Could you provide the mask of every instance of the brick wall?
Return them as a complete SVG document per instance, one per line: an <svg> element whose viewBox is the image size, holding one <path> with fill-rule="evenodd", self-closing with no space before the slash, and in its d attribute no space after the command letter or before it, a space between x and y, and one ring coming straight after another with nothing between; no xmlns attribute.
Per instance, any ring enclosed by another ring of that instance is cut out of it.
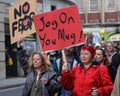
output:
<svg viewBox="0 0 120 96"><path fill-rule="evenodd" d="M89 13L88 16L88 23L100 23L100 19L101 19L100 13Z"/></svg>
<svg viewBox="0 0 120 96"><path fill-rule="evenodd" d="M81 14L80 17L82 23L86 23L86 18L85 14Z"/></svg>
<svg viewBox="0 0 120 96"><path fill-rule="evenodd" d="M105 22L108 23L113 23L118 22L118 12L106 12L105 15Z"/></svg>

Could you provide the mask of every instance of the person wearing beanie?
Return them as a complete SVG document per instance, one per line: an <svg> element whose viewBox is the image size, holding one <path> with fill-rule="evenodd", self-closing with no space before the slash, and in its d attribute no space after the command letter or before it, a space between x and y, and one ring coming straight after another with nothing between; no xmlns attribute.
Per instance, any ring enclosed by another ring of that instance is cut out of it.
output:
<svg viewBox="0 0 120 96"><path fill-rule="evenodd" d="M95 49L91 46L82 46L80 52L80 57L82 64L83 65L79 65L75 67L70 70L68 68L67 64L63 64L62 69L62 73L61 71L62 77L62 79L61 77L63 87L67 90L72 90L72 96L110 96L111 92L113 88L113 84L108 72L107 68L105 66L95 65L94 66L93 61L95 54Z"/></svg>

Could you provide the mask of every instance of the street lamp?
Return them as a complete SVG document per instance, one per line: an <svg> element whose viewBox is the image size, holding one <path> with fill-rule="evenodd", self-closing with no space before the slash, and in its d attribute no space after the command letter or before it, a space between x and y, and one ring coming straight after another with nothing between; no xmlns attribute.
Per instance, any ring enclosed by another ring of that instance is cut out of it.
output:
<svg viewBox="0 0 120 96"><path fill-rule="evenodd" d="M101 40L105 41L104 40L104 36L105 30L103 28L104 16L104 9L103 4L103 0L101 0L101 27L100 32Z"/></svg>
<svg viewBox="0 0 120 96"><path fill-rule="evenodd" d="M101 0L101 27L103 28L104 16L104 11L103 0Z"/></svg>

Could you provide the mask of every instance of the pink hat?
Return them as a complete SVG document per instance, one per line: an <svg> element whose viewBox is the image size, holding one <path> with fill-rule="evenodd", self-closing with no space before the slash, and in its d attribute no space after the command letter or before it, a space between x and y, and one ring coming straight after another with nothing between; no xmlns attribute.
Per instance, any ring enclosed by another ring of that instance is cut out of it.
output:
<svg viewBox="0 0 120 96"><path fill-rule="evenodd" d="M84 50L88 50L91 54L94 59L95 54L95 50L94 47L90 46L82 46L81 49Z"/></svg>

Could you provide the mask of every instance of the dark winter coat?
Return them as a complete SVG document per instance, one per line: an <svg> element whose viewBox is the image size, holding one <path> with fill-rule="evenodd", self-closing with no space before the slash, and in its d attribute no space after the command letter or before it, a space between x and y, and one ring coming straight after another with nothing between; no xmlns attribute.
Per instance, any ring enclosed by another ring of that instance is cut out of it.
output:
<svg viewBox="0 0 120 96"><path fill-rule="evenodd" d="M120 53L117 53L112 56L112 62L111 60L112 67L113 65L116 69L117 71L117 69L120 64Z"/></svg>
<svg viewBox="0 0 120 96"><path fill-rule="evenodd" d="M33 86L36 81L35 81L37 77L35 72L34 69L29 71L28 72L28 68L29 64L28 66L29 57L25 50L21 47L17 49L18 55L19 64L20 64L23 69L26 76L26 82L24 87L22 96L30 96L30 93ZM48 71L44 70L41 74L40 78L38 79L44 78L48 80L48 83L45 85L43 82L41 85L42 93L41 91L42 95L43 96L54 96L56 92L57 93L59 89L59 87L57 83L57 74L53 71Z"/></svg>
<svg viewBox="0 0 120 96"><path fill-rule="evenodd" d="M46 78L48 81L49 82L45 85L43 82L41 87L42 91L42 96L54 96L57 91L58 91L58 87L56 81L56 77L57 79L56 75L57 76L55 72L51 71L44 71L41 75L39 79L44 78ZM30 94L31 89L33 84L36 79L36 75L34 71L33 70L29 73L28 74L26 78L26 82L24 87L22 96L29 96Z"/></svg>
<svg viewBox="0 0 120 96"><path fill-rule="evenodd" d="M29 56L26 51L27 50L25 50L21 47L19 48L17 48L17 54L19 63L22 68L24 72L25 77L28 73L28 69L29 63L28 65Z"/></svg>

